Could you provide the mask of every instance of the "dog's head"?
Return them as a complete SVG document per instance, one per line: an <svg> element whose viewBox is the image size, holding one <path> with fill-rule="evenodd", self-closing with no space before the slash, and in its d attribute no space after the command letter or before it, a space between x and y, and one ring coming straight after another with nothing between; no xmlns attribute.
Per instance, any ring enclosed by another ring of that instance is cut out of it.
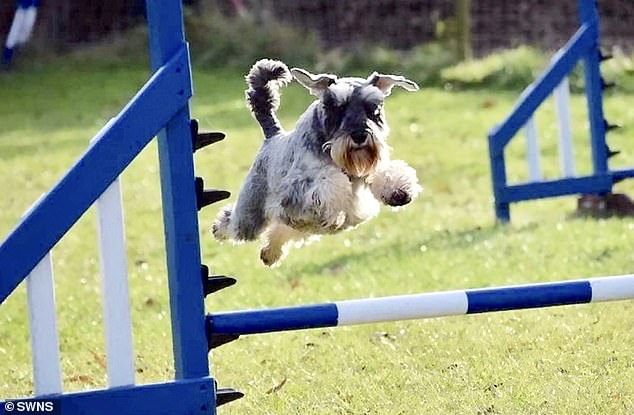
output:
<svg viewBox="0 0 634 415"><path fill-rule="evenodd" d="M393 86L399 86L409 91L415 91L419 89L416 83L401 76L379 74L375 72L366 79L360 78L338 78L334 75L328 74L314 75L302 69L294 68L290 71L295 79L320 99L316 114L319 118L319 126L325 138L322 144L322 150L329 153L332 160L350 176L359 177L367 176L373 172L383 157L387 157L387 145L386 141L389 131L383 105L384 99L390 94Z"/></svg>

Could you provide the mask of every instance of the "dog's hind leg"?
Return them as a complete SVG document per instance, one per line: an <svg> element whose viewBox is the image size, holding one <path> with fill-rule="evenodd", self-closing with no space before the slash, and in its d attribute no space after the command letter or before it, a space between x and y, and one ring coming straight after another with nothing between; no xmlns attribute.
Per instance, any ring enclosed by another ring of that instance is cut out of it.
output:
<svg viewBox="0 0 634 415"><path fill-rule="evenodd" d="M264 230L267 224L267 220L264 216L264 210L258 206L241 206L239 202L236 207L226 206L218 215L212 227L212 232L217 240L231 240L236 243L256 240Z"/></svg>
<svg viewBox="0 0 634 415"><path fill-rule="evenodd" d="M220 241L225 241L230 239L229 228L231 216L233 208L233 204L229 204L224 206L218 214L212 226L212 232L215 238Z"/></svg>
<svg viewBox="0 0 634 415"><path fill-rule="evenodd" d="M292 243L301 243L307 235L288 226L278 222L277 222L269 227L265 234L265 242L260 253L260 257L264 264L268 266L273 266L279 263L287 254Z"/></svg>
<svg viewBox="0 0 634 415"><path fill-rule="evenodd" d="M264 216L264 209L259 205L255 204L243 203L239 200L235 207L230 204L225 206L218 214L212 226L212 232L215 238L220 241L231 240L235 242L243 242L256 240L264 230L267 224L266 218Z"/></svg>
<svg viewBox="0 0 634 415"><path fill-rule="evenodd" d="M265 215L265 203L268 191L268 188L265 176L259 167L263 164L259 161L251 171L241 191L235 206L229 205L225 206L219 213L213 225L212 230L214 237L218 240L232 240L235 242L252 241L257 239L267 226L268 220Z"/></svg>

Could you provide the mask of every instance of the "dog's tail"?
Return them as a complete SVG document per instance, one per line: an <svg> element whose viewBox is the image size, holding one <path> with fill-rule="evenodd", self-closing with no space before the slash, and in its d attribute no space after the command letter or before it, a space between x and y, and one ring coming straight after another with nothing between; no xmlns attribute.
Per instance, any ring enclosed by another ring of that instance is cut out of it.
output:
<svg viewBox="0 0 634 415"><path fill-rule="evenodd" d="M282 131L282 127L276 116L276 112L280 103L280 95L279 88L292 80L291 74L287 66L283 63L279 61L267 59L263 59L256 62L251 69L246 77L248 88L246 91L246 97L247 103L254 117L260 124L266 139L274 136Z"/></svg>

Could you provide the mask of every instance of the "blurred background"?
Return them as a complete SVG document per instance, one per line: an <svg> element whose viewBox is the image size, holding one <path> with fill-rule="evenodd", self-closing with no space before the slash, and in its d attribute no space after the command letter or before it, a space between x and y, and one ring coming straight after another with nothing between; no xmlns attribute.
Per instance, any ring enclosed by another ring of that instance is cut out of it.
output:
<svg viewBox="0 0 634 415"><path fill-rule="evenodd" d="M290 64L337 72L361 71L369 68L386 71L406 72L424 83L464 86L487 84L495 86L525 86L545 64L550 53L564 44L578 26L577 1L515 0L361 0L337 2L322 0L187 0L186 22L194 64L213 68L224 67L246 70L254 60L263 56L281 58ZM138 49L145 47L144 0L86 0L41 0L31 40L22 47L12 67L45 63L62 56L99 57L106 61L147 59ZM634 0L600 0L602 45L618 57L611 70L617 78L633 71L630 56L634 39ZM0 34L7 38L17 3L3 0L0 4ZM497 54L476 70L445 70L465 60L485 58Z"/></svg>

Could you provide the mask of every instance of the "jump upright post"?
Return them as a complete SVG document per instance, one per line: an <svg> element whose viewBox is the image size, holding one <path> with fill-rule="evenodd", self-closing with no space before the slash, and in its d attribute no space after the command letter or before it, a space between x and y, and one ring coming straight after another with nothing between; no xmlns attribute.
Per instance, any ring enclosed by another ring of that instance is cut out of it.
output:
<svg viewBox="0 0 634 415"><path fill-rule="evenodd" d="M578 0L580 26L564 47L557 52L545 72L532 84L524 90L511 112L504 121L491 130L488 137L490 161L496 216L499 221L506 222L510 220L510 204L522 201L574 194L590 194L605 195L611 192L614 184L624 179L634 176L634 169L610 170L607 160L618 153L609 148L606 142L606 133L618 127L605 120L603 106L603 90L614 85L601 78L600 63L611 57L600 50L600 21L596 0ZM575 176L570 121L568 76L579 61L583 61L593 172L587 176ZM560 158L563 178L552 180L542 180L539 161L537 130L533 117L534 111L552 94L554 95L557 112L560 141ZM523 127L525 131L527 140L527 157L529 165L529 182L508 185L504 149Z"/></svg>

